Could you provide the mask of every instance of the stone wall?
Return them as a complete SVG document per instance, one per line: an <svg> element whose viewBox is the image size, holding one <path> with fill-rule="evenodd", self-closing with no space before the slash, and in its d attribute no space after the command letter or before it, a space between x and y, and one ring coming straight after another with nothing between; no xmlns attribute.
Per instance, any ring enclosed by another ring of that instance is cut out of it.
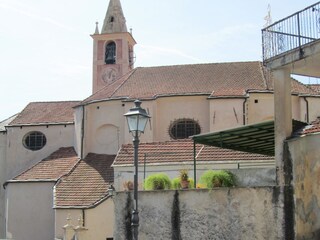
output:
<svg viewBox="0 0 320 240"><path fill-rule="evenodd" d="M176 191L172 190L162 191L143 191L139 192L139 215L140 219L139 234L139 239L144 240L173 239L190 239L223 240L244 239L248 240L265 239L284 239L283 228L283 201L278 187L264 187L244 188L238 187L236 188L219 188L211 190L205 189L188 190ZM114 238L118 240L130 240L130 227L131 211L133 202L132 197L132 193L126 192L118 192L114 198L115 206L115 227Z"/></svg>

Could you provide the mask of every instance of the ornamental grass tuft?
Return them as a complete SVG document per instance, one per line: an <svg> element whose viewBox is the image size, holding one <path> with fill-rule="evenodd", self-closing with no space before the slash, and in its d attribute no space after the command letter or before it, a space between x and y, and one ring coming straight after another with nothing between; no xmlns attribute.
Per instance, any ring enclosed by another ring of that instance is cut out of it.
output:
<svg viewBox="0 0 320 240"><path fill-rule="evenodd" d="M231 187L236 185L235 175L230 172L225 170L210 170L203 173L203 174L200 178L199 183L204 185L208 188L223 187Z"/></svg>
<svg viewBox="0 0 320 240"><path fill-rule="evenodd" d="M145 179L144 186L145 190L158 190L167 189L171 189L171 181L167 174L163 173L157 173L155 174L150 175Z"/></svg>

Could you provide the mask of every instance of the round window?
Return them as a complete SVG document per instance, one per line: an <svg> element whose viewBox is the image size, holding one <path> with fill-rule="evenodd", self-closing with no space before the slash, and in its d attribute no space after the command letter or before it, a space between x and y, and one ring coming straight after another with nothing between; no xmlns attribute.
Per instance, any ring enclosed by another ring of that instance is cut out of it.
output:
<svg viewBox="0 0 320 240"><path fill-rule="evenodd" d="M184 139L189 137L190 136L195 135L200 133L201 131L200 125L194 120L190 119L181 119L174 121L171 125L169 129L169 133L172 139Z"/></svg>
<svg viewBox="0 0 320 240"><path fill-rule="evenodd" d="M44 134L40 132L36 131L31 132L27 133L23 139L23 143L24 147L30 150L34 151L42 149L46 144L46 138Z"/></svg>

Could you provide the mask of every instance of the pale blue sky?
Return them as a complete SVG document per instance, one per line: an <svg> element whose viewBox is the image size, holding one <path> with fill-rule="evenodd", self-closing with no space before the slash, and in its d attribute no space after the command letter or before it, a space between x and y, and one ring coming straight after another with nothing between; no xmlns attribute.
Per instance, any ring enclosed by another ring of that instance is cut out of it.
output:
<svg viewBox="0 0 320 240"><path fill-rule="evenodd" d="M1 83L0 100L0 121L22 110L31 101L82 100L91 94L92 41L90 34L95 30L95 22L99 21L101 29L109 0L104 0L0 0L0 79ZM268 4L271 4L271 13L273 21L279 20L316 2L309 0L250 0L236 1L226 0L222 1L212 0L121 0L128 28L133 28L133 35L137 42L135 49L136 57L136 66L151 66L216 62L261 60L261 29L265 23L264 18L267 14Z"/></svg>

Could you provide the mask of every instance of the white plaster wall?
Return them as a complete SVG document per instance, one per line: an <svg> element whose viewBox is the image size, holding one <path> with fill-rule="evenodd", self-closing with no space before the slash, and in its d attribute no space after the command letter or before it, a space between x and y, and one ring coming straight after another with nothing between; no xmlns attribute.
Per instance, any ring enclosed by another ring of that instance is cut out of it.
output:
<svg viewBox="0 0 320 240"><path fill-rule="evenodd" d="M314 121L318 117L320 117L320 98L310 97L307 98L307 99L309 103L309 118L310 122Z"/></svg>
<svg viewBox="0 0 320 240"><path fill-rule="evenodd" d="M87 105L85 109L85 118L84 122L85 126L85 141L84 156L91 152L102 154L116 154L124 140L124 132L123 132L125 121L125 117L122 115L125 113L125 109L120 100L115 101L109 101Z"/></svg>
<svg viewBox="0 0 320 240"><path fill-rule="evenodd" d="M211 99L210 102L210 119L207 120L210 121L210 131L218 131L223 129L232 128L243 125L243 105L244 99L234 98L226 98L222 99L218 98L220 99Z"/></svg>
<svg viewBox="0 0 320 240"><path fill-rule="evenodd" d="M248 119L247 124L252 124L266 121L273 120L274 112L274 98L273 94L269 93L251 93L249 94L249 98L247 101L247 113ZM255 102L256 99L259 102Z"/></svg>
<svg viewBox="0 0 320 240"><path fill-rule="evenodd" d="M205 96L183 96L181 97L170 97L160 98L156 100L156 111L152 117L157 119L153 126L153 130L155 133L156 138L152 139L155 141L167 141L171 139L169 134L169 130L170 124L176 120L184 118L188 118L193 119L198 122L201 128L201 133L205 133L209 131L209 102Z"/></svg>
<svg viewBox="0 0 320 240"><path fill-rule="evenodd" d="M6 237L15 240L52 240L54 237L54 212L52 208L53 204L53 194L52 189L54 185L54 182L26 182L24 183L9 183L6 188L6 208L7 206L6 215Z"/></svg>
<svg viewBox="0 0 320 240"><path fill-rule="evenodd" d="M7 164L6 179L10 179L14 177L18 174L30 167L41 160L47 157L52 153L62 147L68 147L73 146L74 142L74 125L49 125L47 126L23 126L22 128L18 127L8 127L7 159ZM37 151L28 150L24 147L22 142L25 135L31 131L39 131L45 134L47 141L46 145L41 149Z"/></svg>
<svg viewBox="0 0 320 240"><path fill-rule="evenodd" d="M63 226L67 224L67 218L70 217L71 219L71 224L76 228L79 224L79 217L83 218L84 222L83 222L86 229L83 233L81 240L93 240L91 239L100 240L105 240L106 238L113 237L114 223L114 204L113 199L109 198L93 208L83 209L55 209L55 238L63 239Z"/></svg>
<svg viewBox="0 0 320 240"><path fill-rule="evenodd" d="M74 129L75 127L74 136L74 143L73 145L79 157L81 156L82 137L82 130L83 112L83 107L81 106L74 109L74 122L75 120Z"/></svg>
<svg viewBox="0 0 320 240"><path fill-rule="evenodd" d="M0 132L0 239L5 237L5 191L3 187L2 187L4 183L6 180L5 175L6 177L6 150L7 136L6 132Z"/></svg>
<svg viewBox="0 0 320 240"><path fill-rule="evenodd" d="M197 183L203 173L208 170L219 170L223 169L232 171L239 179L238 186L256 186L275 185L275 164L273 160L270 161L243 161L239 163L235 161L214 162L204 163L197 163L196 168L196 177ZM144 165L140 164L138 170L138 175L139 189L143 190L143 185L144 179L148 177L149 175L161 172L166 173L169 177L171 179L178 177L180 169L187 169L189 173L189 178L195 179L194 174L194 168L193 163L176 163L178 164L163 165L147 164L144 172ZM134 175L134 166L116 166L114 169L114 186L117 191L121 191L125 190L124 182L133 181Z"/></svg>

